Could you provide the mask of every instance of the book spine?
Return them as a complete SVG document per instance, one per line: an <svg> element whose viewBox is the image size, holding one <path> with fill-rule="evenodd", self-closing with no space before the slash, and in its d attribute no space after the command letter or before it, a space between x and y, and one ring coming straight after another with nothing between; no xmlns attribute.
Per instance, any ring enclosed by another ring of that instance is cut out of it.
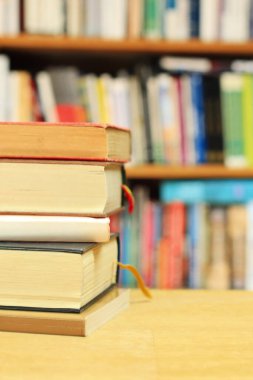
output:
<svg viewBox="0 0 253 380"><path fill-rule="evenodd" d="M206 281L208 289L226 289L230 288L231 284L231 276L230 267L228 259L227 248L227 240L225 219L226 217L225 208L215 208L211 209L210 214L210 263L207 274L207 281Z"/></svg>
<svg viewBox="0 0 253 380"><path fill-rule="evenodd" d="M196 127L195 147L196 151L197 159L197 163L206 163L206 143L205 120L204 110L203 87L203 79L201 75L197 74L193 74L191 80L192 78L192 91L194 111Z"/></svg>
<svg viewBox="0 0 253 380"><path fill-rule="evenodd" d="M200 0L190 0L190 37L193 38L198 38L200 30L199 31L200 25Z"/></svg>
<svg viewBox="0 0 253 380"><path fill-rule="evenodd" d="M231 274L232 288L237 289L245 289L245 276L246 262L245 258L246 254L246 239L247 221L247 217L246 206L242 205L233 205L227 208L227 226L229 254L231 258Z"/></svg>
<svg viewBox="0 0 253 380"><path fill-rule="evenodd" d="M161 17L160 13L161 1L159 0L144 0L144 37L153 39L152 38L156 39L161 37Z"/></svg>
<svg viewBox="0 0 253 380"><path fill-rule="evenodd" d="M246 159L251 167L253 164L253 140L252 136L253 114L253 110L252 106L253 100L253 74L243 74L243 91L242 96L243 118L243 139L245 150L245 155Z"/></svg>
<svg viewBox="0 0 253 380"><path fill-rule="evenodd" d="M185 128L184 109L183 97L182 78L178 77L174 79L176 80L177 94L178 98L177 99L178 103L179 117L180 143L180 147L181 155L180 153L181 158L180 160L183 165L187 162L186 151L186 137Z"/></svg>
<svg viewBox="0 0 253 380"><path fill-rule="evenodd" d="M229 73L223 73L220 78L221 84L222 106L225 142L225 164L229 166L246 166L246 160L244 148L243 133L242 87L243 85L241 74Z"/></svg>

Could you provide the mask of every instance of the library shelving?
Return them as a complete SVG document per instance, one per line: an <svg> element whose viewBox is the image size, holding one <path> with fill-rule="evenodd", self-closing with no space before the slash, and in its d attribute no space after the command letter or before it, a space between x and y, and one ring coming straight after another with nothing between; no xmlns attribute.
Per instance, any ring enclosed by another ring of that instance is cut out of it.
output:
<svg viewBox="0 0 253 380"><path fill-rule="evenodd" d="M253 56L253 41L249 41L244 43L226 42L204 42L197 39L182 41L173 41L142 39L132 39L116 40L110 39L75 37L34 35L22 34L14 37L0 36L0 48L8 51L13 50L48 51L61 51L65 52L72 51L76 51L80 53L94 52L113 53L154 54L168 54L214 56L220 55L225 56Z"/></svg>
<svg viewBox="0 0 253 380"><path fill-rule="evenodd" d="M46 67L47 60L52 65L52 56L57 57L56 62L62 65L77 65L81 62L82 70L85 66L86 60L90 64L94 60L96 68L100 66L101 70L96 72L110 71L111 67L116 71L114 67L123 68L124 61L126 69L133 66L140 61L152 62L152 58L157 58L164 55L195 56L219 59L249 58L253 57L253 41L242 43L212 42L203 42L199 40L180 41L172 41L141 39L112 40L77 37L30 35L23 34L13 37L0 37L0 51L10 56L14 67L19 69L19 62L21 67L36 72L36 65ZM253 167L245 168L230 168L221 164L175 165L145 163L126 167L126 174L131 184L153 189L154 185L158 185L163 180L169 180L240 179L253 179ZM148 200L146 205L141 205L142 209L137 209L137 219L123 221L128 226L123 239L131 251L131 257L126 258L131 262L147 269L144 276L150 286L156 286L155 279L150 277L150 268L157 265L154 256L148 248L157 253L156 239L158 235L147 235L147 239L134 246L132 240L137 240L137 236L155 226L154 221L171 212L175 223L176 218L186 218L186 210L174 208L165 210L154 202ZM191 208L191 216L204 219L206 214L210 213L208 229L216 218L220 219L223 224L224 214L220 211L201 208ZM167 237L162 236L161 242L163 251L167 242ZM136 196L146 200L145 195L137 189ZM144 244L143 251L145 255L141 258L140 251L140 244ZM181 231L176 231L180 233L179 240L183 240ZM162 222L156 224L162 228ZM146 226L139 226L142 221ZM118 59L119 63L118 67L115 63ZM149 215L153 217L152 222ZM198 246L199 250L204 248Z"/></svg>
<svg viewBox="0 0 253 380"><path fill-rule="evenodd" d="M214 165L208 164L192 166L175 166L169 165L147 164L142 164L144 165L139 165L127 167L126 170L127 177L132 180L139 179L149 179L153 180L158 179L207 179L228 178L253 178L253 168L228 168L222 165Z"/></svg>

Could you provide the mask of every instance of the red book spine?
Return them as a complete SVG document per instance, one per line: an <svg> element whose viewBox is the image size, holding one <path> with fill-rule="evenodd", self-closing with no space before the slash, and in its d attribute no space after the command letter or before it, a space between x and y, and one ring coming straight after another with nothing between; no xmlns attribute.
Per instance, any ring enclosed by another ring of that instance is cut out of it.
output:
<svg viewBox="0 0 253 380"><path fill-rule="evenodd" d="M60 122L84 122L86 121L86 117L84 109L80 106L71 104L57 104L56 111L57 109L58 117Z"/></svg>

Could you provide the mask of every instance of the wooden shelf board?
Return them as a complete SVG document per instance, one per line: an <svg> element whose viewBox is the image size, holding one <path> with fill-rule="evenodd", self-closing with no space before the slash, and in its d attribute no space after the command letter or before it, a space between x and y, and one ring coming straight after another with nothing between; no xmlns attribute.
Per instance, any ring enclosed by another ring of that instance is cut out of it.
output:
<svg viewBox="0 0 253 380"><path fill-rule="evenodd" d="M58 51L72 51L95 52L111 52L143 54L148 53L159 54L163 53L184 54L223 55L234 55L245 56L253 55L253 41L242 43L233 43L215 42L205 43L198 40L182 41L150 40L145 39L131 40L108 40L78 37L74 38L63 36L48 36L26 35L25 34L12 37L0 37L0 48L11 50L37 50L41 51L45 50Z"/></svg>
<svg viewBox="0 0 253 380"><path fill-rule="evenodd" d="M202 179L233 178L253 178L253 168L228 168L221 165L209 165L187 166L179 166L157 165L148 164L146 165L141 165L130 167L129 165L126 169L126 174L129 179L148 179L152 180L157 179Z"/></svg>

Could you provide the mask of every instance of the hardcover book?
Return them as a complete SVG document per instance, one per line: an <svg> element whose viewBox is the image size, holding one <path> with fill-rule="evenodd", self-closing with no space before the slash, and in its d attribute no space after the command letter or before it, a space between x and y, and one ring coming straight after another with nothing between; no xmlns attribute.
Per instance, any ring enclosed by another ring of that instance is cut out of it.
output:
<svg viewBox="0 0 253 380"><path fill-rule="evenodd" d="M96 218L79 216L27 215L0 215L0 241L43 241L50 242L54 241L63 242L107 242L110 238L110 233L114 228L113 224L111 227L111 218L107 217ZM113 214L113 219L116 219L117 214Z"/></svg>
<svg viewBox="0 0 253 380"><path fill-rule="evenodd" d="M0 197L0 214L39 214L93 216L104 216L114 212L122 207L122 193L121 186L123 181L122 176L122 165L117 164L82 162L84 161L56 161L8 160L0 160L0 174L1 178Z"/></svg>
<svg viewBox="0 0 253 380"><path fill-rule="evenodd" d="M129 290L114 287L100 298L94 303L80 313L76 314L72 313L63 313L28 311L12 310L0 310L0 331L46 334L63 335L76 336L88 336L129 306Z"/></svg>
<svg viewBox="0 0 253 380"><path fill-rule="evenodd" d="M11 122L0 122L0 158L24 158L55 159L101 161L126 162L130 160L131 149L130 132L128 129L117 127L112 125L91 123L53 123L35 122L31 123Z"/></svg>
<svg viewBox="0 0 253 380"><path fill-rule="evenodd" d="M112 235L110 241L105 243L52 243L24 242L0 242L0 309L38 310L64 312L74 312L78 313L87 305L117 283L117 264L119 256L119 245L117 235Z"/></svg>

